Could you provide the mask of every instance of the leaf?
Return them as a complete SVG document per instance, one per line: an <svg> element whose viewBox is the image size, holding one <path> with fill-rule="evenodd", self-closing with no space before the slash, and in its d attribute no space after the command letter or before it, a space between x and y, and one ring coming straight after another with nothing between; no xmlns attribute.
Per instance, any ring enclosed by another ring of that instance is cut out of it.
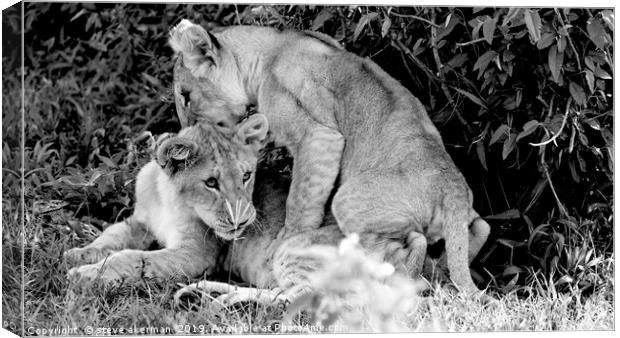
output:
<svg viewBox="0 0 620 338"><path fill-rule="evenodd" d="M502 276L507 276L516 274L521 273L526 271L524 269L517 266L511 265L512 266L507 266L502 273Z"/></svg>
<svg viewBox="0 0 620 338"><path fill-rule="evenodd" d="M555 34L547 32L542 35L542 36L540 40L536 43L537 48L540 50L544 49L550 46L555 40Z"/></svg>
<svg viewBox="0 0 620 338"><path fill-rule="evenodd" d="M593 58L589 55L584 58L584 61L587 67L593 71L594 71L596 67L595 67Z"/></svg>
<svg viewBox="0 0 620 338"><path fill-rule="evenodd" d="M594 119L589 119L591 120L586 120L585 123L587 123L592 129L597 130L597 131L601 129L600 124Z"/></svg>
<svg viewBox="0 0 620 338"><path fill-rule="evenodd" d="M537 10L535 11L528 9L524 13L524 19L532 41L537 42L541 37L541 20Z"/></svg>
<svg viewBox="0 0 620 338"><path fill-rule="evenodd" d="M381 35L383 37L385 37L389 31L390 28L392 23L390 18L388 17L386 17L382 24Z"/></svg>
<svg viewBox="0 0 620 338"><path fill-rule="evenodd" d="M558 51L556 44L549 49L548 56L548 61L550 70L554 80L557 84L559 79L563 62L564 54Z"/></svg>
<svg viewBox="0 0 620 338"><path fill-rule="evenodd" d="M610 75L599 66L597 66L594 72L595 76L602 79L610 80L612 79L611 75Z"/></svg>
<svg viewBox="0 0 620 338"><path fill-rule="evenodd" d="M322 28L325 22L326 22L333 17L334 13L331 8L327 7L329 8L325 8L316 16L317 17L313 20L311 29L312 31L316 31L321 28Z"/></svg>
<svg viewBox="0 0 620 338"><path fill-rule="evenodd" d="M471 27L472 25L472 34L471 34L473 39L477 39L479 36L479 31L482 26L484 22L484 21L480 19L485 17L480 16L478 17L473 19L468 22Z"/></svg>
<svg viewBox="0 0 620 338"><path fill-rule="evenodd" d="M516 55L511 50L507 49L503 51L502 58L503 61L508 63L515 59Z"/></svg>
<svg viewBox="0 0 620 338"><path fill-rule="evenodd" d="M111 159L107 157L97 154L98 158L105 164L109 167L112 168L116 168L117 166L117 164Z"/></svg>
<svg viewBox="0 0 620 338"><path fill-rule="evenodd" d="M515 134L509 132L507 140L504 141L502 152L502 158L505 160L510 154L514 149L516 145L516 139Z"/></svg>
<svg viewBox="0 0 620 338"><path fill-rule="evenodd" d="M424 39L423 38L419 38L411 49L411 50L415 57L416 56L422 53L425 49L425 48L421 46L424 41Z"/></svg>
<svg viewBox="0 0 620 338"><path fill-rule="evenodd" d="M478 157L479 160L484 169L488 171L487 165L486 162L486 151L484 145L482 141L478 141L476 146L476 150Z"/></svg>
<svg viewBox="0 0 620 338"><path fill-rule="evenodd" d="M519 241L509 239L501 238L496 240L498 241L497 242L507 247L512 248L521 247L526 245L526 242L524 241L519 242Z"/></svg>
<svg viewBox="0 0 620 338"><path fill-rule="evenodd" d="M589 90L590 88L590 92L594 92L594 88L595 82L594 74L591 70L587 69L586 68L585 73L586 80Z"/></svg>
<svg viewBox="0 0 620 338"><path fill-rule="evenodd" d="M490 44L492 44L493 36L496 27L497 19L498 18L495 18L487 17L483 24L483 35L486 41Z"/></svg>
<svg viewBox="0 0 620 338"><path fill-rule="evenodd" d="M515 102L516 107L519 107L521 105L523 92L522 89L518 89L516 93L516 97Z"/></svg>
<svg viewBox="0 0 620 338"><path fill-rule="evenodd" d="M446 18L444 25L445 28L446 26L446 29L449 25L450 20L452 16L452 12L451 14L450 12Z"/></svg>
<svg viewBox="0 0 620 338"><path fill-rule="evenodd" d="M505 124L502 124L493 134L490 141L489 146L493 145L495 143L506 136L509 131L509 127Z"/></svg>
<svg viewBox="0 0 620 338"><path fill-rule="evenodd" d="M457 54L449 61L446 63L452 68L458 68L463 66L469 59L469 58L467 53L461 53Z"/></svg>
<svg viewBox="0 0 620 338"><path fill-rule="evenodd" d="M85 9L81 9L80 11L69 20L70 22L74 21L87 12L86 11Z"/></svg>
<svg viewBox="0 0 620 338"><path fill-rule="evenodd" d="M54 211L59 210L69 205L69 203L65 201L61 200L49 199L45 199L41 200L35 200L32 208L32 212L36 214L41 214L48 213Z"/></svg>
<svg viewBox="0 0 620 338"><path fill-rule="evenodd" d="M506 97L502 104L502 108L506 110L512 110L516 109L516 95L513 95ZM500 79L500 82L505 82L506 76L506 74L501 74L499 75L504 75L504 79Z"/></svg>
<svg viewBox="0 0 620 338"><path fill-rule="evenodd" d="M161 84L160 80L144 72L143 71L142 75L150 84L156 87L159 87Z"/></svg>
<svg viewBox="0 0 620 338"><path fill-rule="evenodd" d="M615 16L613 11L606 9L601 12L601 15L604 22L608 25L609 28L613 33L614 29L614 18Z"/></svg>
<svg viewBox="0 0 620 338"><path fill-rule="evenodd" d="M374 12L372 12L361 17L356 27L354 32L353 41L357 40L359 36L367 25L378 16L378 13Z"/></svg>
<svg viewBox="0 0 620 338"><path fill-rule="evenodd" d="M474 66L473 70L480 70L480 74L481 73L485 71L489 63L496 57L497 53L497 52L490 50L492 51L487 51L486 53L479 57Z"/></svg>
<svg viewBox="0 0 620 338"><path fill-rule="evenodd" d="M572 81L571 81L569 85L569 90L573 99L575 100L575 102L582 106L586 104L587 100L587 98L583 88L578 84Z"/></svg>
<svg viewBox="0 0 620 338"><path fill-rule="evenodd" d="M566 37L563 36L558 40L557 45L558 51L563 53L567 45L567 41Z"/></svg>
<svg viewBox="0 0 620 338"><path fill-rule="evenodd" d="M535 131L540 125L540 123L536 120L530 120L524 124L523 129L517 136L516 140L517 142L521 139L529 135Z"/></svg>
<svg viewBox="0 0 620 338"><path fill-rule="evenodd" d="M519 8L511 7L513 8L509 8L508 12L505 17L503 21L502 26L506 26L509 22L510 23L512 24L512 20L519 14L520 14L523 9L524 8Z"/></svg>
<svg viewBox="0 0 620 338"><path fill-rule="evenodd" d="M479 98L473 94L461 89L454 87L450 87L452 88L458 92L462 94L481 107L486 108L486 104Z"/></svg>
<svg viewBox="0 0 620 338"><path fill-rule="evenodd" d="M587 29L589 37L594 43L598 48L604 50L607 44L609 44L610 40L600 20L596 18L591 18L587 25Z"/></svg>
<svg viewBox="0 0 620 338"><path fill-rule="evenodd" d="M484 217L484 219L489 220L508 220L517 219L521 217L521 215L518 209L510 209L503 212L496 214Z"/></svg>
<svg viewBox="0 0 620 338"><path fill-rule="evenodd" d="M460 21L459 17L455 15L450 14L447 19L445 24L440 27L437 32L436 41L439 41L450 33Z"/></svg>

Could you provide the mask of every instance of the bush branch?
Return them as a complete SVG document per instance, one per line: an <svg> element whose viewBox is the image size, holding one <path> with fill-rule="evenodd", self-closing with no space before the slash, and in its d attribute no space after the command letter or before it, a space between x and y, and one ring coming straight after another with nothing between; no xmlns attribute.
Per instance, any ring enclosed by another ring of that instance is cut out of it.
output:
<svg viewBox="0 0 620 338"><path fill-rule="evenodd" d="M578 54L575 46L568 32L568 28L566 26L564 19L561 14L557 8L553 8L567 34L567 39L575 55L575 60L576 60L579 71L582 71L579 54Z"/></svg>
<svg viewBox="0 0 620 338"><path fill-rule="evenodd" d="M569 110L571 99L570 97L567 101L567 104L565 114L561 125L559 130L549 139L545 141L538 143L528 143L532 146L541 146L554 142L561 133L565 126Z"/></svg>
<svg viewBox="0 0 620 338"><path fill-rule="evenodd" d="M566 210L560 200L557 194L553 184L548 170L547 165L544 161L542 165L545 175L555 199L561 214L565 217L569 216Z"/></svg>
<svg viewBox="0 0 620 338"><path fill-rule="evenodd" d="M466 128L468 132L471 132L471 128L468 123L463 117L460 112L457 106L454 102L452 97L446 84L445 78L442 70L444 66L440 58L436 42L437 32L437 26L433 26L431 29L431 44L433 56L437 67L437 74L440 80L440 85L443 92L452 107L455 114L459 120ZM432 20L435 21L436 15L435 11L433 9L432 16Z"/></svg>
<svg viewBox="0 0 620 338"><path fill-rule="evenodd" d="M424 22L432 26L437 28L441 26L429 20L415 15L401 14L392 11L390 14L391 14L398 17L406 18L410 18Z"/></svg>

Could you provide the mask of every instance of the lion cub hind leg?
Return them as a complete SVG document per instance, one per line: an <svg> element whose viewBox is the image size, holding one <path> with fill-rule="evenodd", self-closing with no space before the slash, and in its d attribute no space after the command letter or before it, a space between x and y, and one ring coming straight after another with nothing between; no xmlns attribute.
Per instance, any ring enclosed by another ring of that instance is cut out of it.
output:
<svg viewBox="0 0 620 338"><path fill-rule="evenodd" d="M326 262L334 257L338 244L344 237L342 233L335 224L329 224L317 229L309 230L297 233L293 236L289 237L282 242L274 253L273 262L273 269L276 280L280 289L282 289L287 299L291 302L312 290L312 277L318 271L325 267Z"/></svg>
<svg viewBox="0 0 620 338"><path fill-rule="evenodd" d="M423 234L418 232L412 218L403 212L404 207L399 206L398 197L381 186L382 182L367 179L362 184L361 180L350 180L341 186L334 197L332 204L332 211L340 228L344 234L358 233L361 246L370 254L378 255L397 269L411 277L416 278L421 274L426 254L427 242ZM394 196L386 198L376 195L381 192L387 196Z"/></svg>
<svg viewBox="0 0 620 338"><path fill-rule="evenodd" d="M485 244L490 233L490 225L476 213L476 217L471 224L469 228L469 261L470 265L473 260L478 254L484 244Z"/></svg>
<svg viewBox="0 0 620 338"><path fill-rule="evenodd" d="M110 226L97 238L91 243L82 248L72 248L64 253L64 257L67 262L72 265L92 264L100 261L115 252L120 250L129 248L134 249L146 249L155 240L153 236L147 229L145 224L131 218L121 222L117 223Z"/></svg>

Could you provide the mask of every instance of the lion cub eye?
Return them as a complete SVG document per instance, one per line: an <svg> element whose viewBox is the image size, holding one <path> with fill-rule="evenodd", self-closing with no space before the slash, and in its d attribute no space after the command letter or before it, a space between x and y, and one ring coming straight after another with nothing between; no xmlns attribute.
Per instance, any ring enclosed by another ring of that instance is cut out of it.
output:
<svg viewBox="0 0 620 338"><path fill-rule="evenodd" d="M248 181L251 177L252 172L251 174L251 172L246 172L245 174L244 172L243 178L243 182L244 182Z"/></svg>
<svg viewBox="0 0 620 338"><path fill-rule="evenodd" d="M212 177L210 178L209 178L205 181L205 185L209 188L214 189L218 189L218 180Z"/></svg>

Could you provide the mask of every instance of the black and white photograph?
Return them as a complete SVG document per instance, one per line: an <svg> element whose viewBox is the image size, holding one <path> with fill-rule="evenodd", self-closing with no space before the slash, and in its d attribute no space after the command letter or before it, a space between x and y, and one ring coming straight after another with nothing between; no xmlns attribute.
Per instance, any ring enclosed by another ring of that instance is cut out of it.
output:
<svg viewBox="0 0 620 338"><path fill-rule="evenodd" d="M167 2L37 2L20 2L2 9L2 331L18 336L141 336L473 332L588 331L609 336L615 329L614 176L614 50L615 6L597 7L597 2L536 7L500 5L490 6L400 3L362 4Z"/></svg>

